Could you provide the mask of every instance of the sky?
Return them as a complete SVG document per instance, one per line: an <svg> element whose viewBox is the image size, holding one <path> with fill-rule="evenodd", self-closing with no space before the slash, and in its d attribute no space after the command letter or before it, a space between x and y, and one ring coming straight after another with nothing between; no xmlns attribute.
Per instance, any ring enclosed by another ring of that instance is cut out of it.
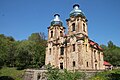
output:
<svg viewBox="0 0 120 80"><path fill-rule="evenodd" d="M80 5L80 9L84 12L85 15L88 20L88 32L89 38L98 43L99 44L103 44L107 45L107 42L111 40L115 45L120 46L120 0L0 0L0 34L3 34L7 36L11 36L15 38L15 40L24 40L28 38L32 33L39 32L44 32L47 37L47 27L51 26L50 25L51 20L54 18L54 14L57 13L61 14L60 15L60 18L63 22L64 27L68 28L68 26L66 24L66 20L67 18L68 20L70 11L73 9L73 5L77 3L78 4Z"/></svg>

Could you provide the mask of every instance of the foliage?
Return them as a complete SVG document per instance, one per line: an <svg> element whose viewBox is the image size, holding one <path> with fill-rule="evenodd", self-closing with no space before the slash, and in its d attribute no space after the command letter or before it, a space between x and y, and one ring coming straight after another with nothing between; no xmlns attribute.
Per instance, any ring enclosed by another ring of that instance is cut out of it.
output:
<svg viewBox="0 0 120 80"><path fill-rule="evenodd" d="M119 66L120 64L120 57L119 59L120 55L120 47L116 46L117 45L114 45L112 41L109 41L107 46L105 45L101 45L101 46L104 50L104 60L109 62L113 65L115 66Z"/></svg>
<svg viewBox="0 0 120 80"><path fill-rule="evenodd" d="M14 39L11 37L6 37L5 35L1 34L0 35L0 64L1 62L0 66L7 65L10 66L11 64L11 62L10 62L12 59L10 56L12 55L13 57L12 53L14 52L13 45ZM9 62L9 65L8 64Z"/></svg>
<svg viewBox="0 0 120 80"><path fill-rule="evenodd" d="M77 80L82 78L83 74L79 72L75 71L76 72L68 71L65 69L63 71L58 69L59 68L54 68L49 65L47 65L47 71L48 69L47 76L48 80Z"/></svg>
<svg viewBox="0 0 120 80"><path fill-rule="evenodd" d="M120 69L115 70L107 71L97 73L97 74L90 79L91 80L120 80Z"/></svg>
<svg viewBox="0 0 120 80"><path fill-rule="evenodd" d="M6 77L4 76L8 77L6 76L13 78L13 80L23 80L24 70L16 70L15 68L11 68L5 67L1 69L0 70L0 80L1 80L1 77ZM10 79L9 78L9 80L10 80Z"/></svg>
<svg viewBox="0 0 120 80"><path fill-rule="evenodd" d="M47 75L47 79L50 80L59 80L60 76L59 73L60 75L59 69L57 68L53 68L53 67L49 65L45 66L47 67L47 72L48 70Z"/></svg>
<svg viewBox="0 0 120 80"><path fill-rule="evenodd" d="M8 37L3 34L0 34L0 69L3 66L13 67L17 67L18 69L31 68L39 68L43 66L45 62L44 63L45 59L45 49L46 41L44 35L44 33L32 33L30 37L29 35L29 40L15 41L16 40L12 37Z"/></svg>
<svg viewBox="0 0 120 80"><path fill-rule="evenodd" d="M28 38L28 40L36 42L38 42L38 43L45 40L45 34L40 32L41 33L32 33Z"/></svg>

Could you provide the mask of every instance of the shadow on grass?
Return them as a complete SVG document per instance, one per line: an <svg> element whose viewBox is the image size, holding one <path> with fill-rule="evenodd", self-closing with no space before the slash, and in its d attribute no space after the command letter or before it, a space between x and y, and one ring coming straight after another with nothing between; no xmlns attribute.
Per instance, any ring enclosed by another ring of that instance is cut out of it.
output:
<svg viewBox="0 0 120 80"><path fill-rule="evenodd" d="M12 77L8 76L0 76L0 80L14 80Z"/></svg>

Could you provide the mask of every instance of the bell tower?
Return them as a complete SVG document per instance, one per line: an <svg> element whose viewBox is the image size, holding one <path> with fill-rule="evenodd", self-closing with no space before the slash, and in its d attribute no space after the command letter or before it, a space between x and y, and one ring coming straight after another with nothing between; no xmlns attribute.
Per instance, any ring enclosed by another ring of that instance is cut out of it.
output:
<svg viewBox="0 0 120 80"><path fill-rule="evenodd" d="M88 55L88 53L87 55L89 46L88 42L89 40L88 36L87 23L87 21L86 16L84 14L81 9L80 9L78 4L74 4L76 5L73 5L73 9L70 13L69 15L69 19L65 20L67 21L68 29L68 34L67 32L68 38L67 36L68 40L70 40L69 46L71 46L70 50L68 47L68 49L71 57L73 53L74 55L71 59L69 56L69 62L73 62L72 64L76 63L76 67L75 65L74 68L73 65L70 67L68 68L72 69L72 67L73 67L73 71L75 69L84 69L86 66L88 58L84 56Z"/></svg>
<svg viewBox="0 0 120 80"><path fill-rule="evenodd" d="M73 10L71 11L69 16L71 17L65 21L67 21L68 29L68 35L78 34L82 34L88 36L87 24L87 20L83 12L79 9L79 5L78 4L74 4L76 5L73 5Z"/></svg>
<svg viewBox="0 0 120 80"><path fill-rule="evenodd" d="M49 26L48 28L48 39L49 41L57 39L59 37L63 37L65 31L65 27L63 27L63 24L61 20L60 19L60 15L59 14L55 14L54 17L54 18L51 22L50 28Z"/></svg>
<svg viewBox="0 0 120 80"><path fill-rule="evenodd" d="M59 63L59 59L58 61L60 53L60 49L61 45L59 44L62 44L64 40L63 41L64 37L65 27L63 27L63 24L61 20L60 19L60 15L59 14L55 14L54 17L54 18L51 22L50 27L48 27L48 38L46 52L46 58L45 62L46 66L48 64L55 65L53 66L58 67Z"/></svg>

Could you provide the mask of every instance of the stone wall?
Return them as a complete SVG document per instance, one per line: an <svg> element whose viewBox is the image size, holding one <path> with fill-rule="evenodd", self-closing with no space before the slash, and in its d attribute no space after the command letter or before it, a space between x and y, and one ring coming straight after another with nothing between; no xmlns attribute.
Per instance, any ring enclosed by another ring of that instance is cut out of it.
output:
<svg viewBox="0 0 120 80"><path fill-rule="evenodd" d="M24 80L47 80L45 72L48 70L38 70L32 69L28 69L25 71Z"/></svg>
<svg viewBox="0 0 120 80"><path fill-rule="evenodd" d="M28 69L25 71L24 80L47 80L46 74L47 70L38 70L32 69ZM97 73L102 71L95 71L97 70L93 71L81 70L79 71L85 74L85 76L83 76L81 80L87 80L91 77L95 75Z"/></svg>

